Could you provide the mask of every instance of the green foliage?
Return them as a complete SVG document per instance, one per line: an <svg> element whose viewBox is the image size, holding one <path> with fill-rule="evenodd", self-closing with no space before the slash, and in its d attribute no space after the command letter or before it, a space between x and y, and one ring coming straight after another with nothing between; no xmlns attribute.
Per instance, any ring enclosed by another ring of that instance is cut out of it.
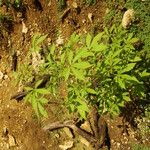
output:
<svg viewBox="0 0 150 150"><path fill-rule="evenodd" d="M48 83L45 88L51 95L57 99L63 99L65 105L69 110L71 112L78 112L81 119L85 118L89 110L89 106L94 104L98 104L99 113L103 113L118 114L121 106L122 108L125 102L131 101L134 97L145 98L145 90L143 84L143 80L147 79L150 74L147 70L147 68L139 67L142 66L142 59L133 46L133 43L139 39L133 37L133 34L125 30L120 26L116 27L114 24L110 29L106 28L105 27L104 32L100 33L93 37L88 33L85 37L73 34L68 41L64 45L57 47L53 44L48 48L45 57L44 63L39 66L39 75L46 74L50 75L50 79ZM39 98L39 90L35 88L27 90L30 91L26 98L30 103L34 103L32 105L38 116L37 110L39 110L37 102L39 102L41 97ZM34 51L39 52L41 51L41 43L47 36L35 35L32 40L30 51L30 53ZM45 113L39 112L43 115Z"/></svg>
<svg viewBox="0 0 150 150"><path fill-rule="evenodd" d="M25 89L28 93L26 97L25 98L25 102L27 102L31 103L32 107L34 110L38 118L42 117L40 116L48 117L47 111L45 110L44 105L45 105L49 102L48 101L45 97L44 99L44 95L49 94L49 91L47 89L43 88L38 88L38 87L42 81L43 80L38 80L40 81L36 81L38 82L36 83L34 88L30 87L25 87Z"/></svg>
<svg viewBox="0 0 150 150"><path fill-rule="evenodd" d="M149 18L150 14L150 5L149 1L146 0L146 1L141 2L141 0L128 0L126 4L126 7L129 8L133 8L135 11L135 16L137 19L137 20L132 26L130 30L132 32L144 43L143 48L141 52L143 55L145 60L144 60L146 64L144 65L147 65L147 68L150 64L150 53L149 49L150 45L150 16Z"/></svg>

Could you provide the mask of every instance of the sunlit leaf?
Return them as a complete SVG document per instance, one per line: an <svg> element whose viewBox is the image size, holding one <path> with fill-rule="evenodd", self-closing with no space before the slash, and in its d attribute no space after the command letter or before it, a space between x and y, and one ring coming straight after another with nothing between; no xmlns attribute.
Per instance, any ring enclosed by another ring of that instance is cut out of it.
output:
<svg viewBox="0 0 150 150"><path fill-rule="evenodd" d="M97 93L94 89L88 88L86 88L86 91L91 94L97 94Z"/></svg>
<svg viewBox="0 0 150 150"><path fill-rule="evenodd" d="M80 70L74 69L76 68L71 68L72 71L76 78L78 78L80 80L84 80L85 78L83 72Z"/></svg>
<svg viewBox="0 0 150 150"><path fill-rule="evenodd" d="M71 65L73 58L73 51L69 51L68 56L68 61L70 65Z"/></svg>
<svg viewBox="0 0 150 150"><path fill-rule="evenodd" d="M91 64L87 62L78 62L80 63L75 63L74 62L73 67L80 69L86 69L92 66L91 65Z"/></svg>
<svg viewBox="0 0 150 150"><path fill-rule="evenodd" d="M63 73L62 73L65 79L65 81L68 80L70 73L70 68L68 67L69 68L64 68Z"/></svg>
<svg viewBox="0 0 150 150"><path fill-rule="evenodd" d="M136 63L131 63L127 65L121 72L122 73L124 73L130 71L135 67Z"/></svg>
<svg viewBox="0 0 150 150"><path fill-rule="evenodd" d="M87 34L86 41L86 45L89 49L90 47L92 38L90 34Z"/></svg>
<svg viewBox="0 0 150 150"><path fill-rule="evenodd" d="M35 89L36 88L43 82L43 79L42 79L38 81L37 81L35 85Z"/></svg>
<svg viewBox="0 0 150 150"><path fill-rule="evenodd" d="M43 88L38 88L40 89L36 89L36 93L37 92L41 94L49 94L49 91L47 89Z"/></svg>
<svg viewBox="0 0 150 150"><path fill-rule="evenodd" d="M138 83L140 83L136 77L135 76L131 76L126 74L122 74L121 76L120 74L120 77L129 81L134 81Z"/></svg>
<svg viewBox="0 0 150 150"><path fill-rule="evenodd" d="M73 63L80 59L81 58L86 58L90 56L93 56L93 53L88 51L87 49L81 49L75 56L73 60Z"/></svg>
<svg viewBox="0 0 150 150"><path fill-rule="evenodd" d="M32 106L38 118L41 117L39 115L38 104L37 100L35 99L36 98L32 99Z"/></svg>
<svg viewBox="0 0 150 150"><path fill-rule="evenodd" d="M46 118L48 118L48 114L45 108L39 103L38 104L39 113Z"/></svg>
<svg viewBox="0 0 150 150"><path fill-rule="evenodd" d="M140 75L141 77L145 77L150 76L150 73L147 72L147 70L144 70Z"/></svg>
<svg viewBox="0 0 150 150"><path fill-rule="evenodd" d="M39 101L41 104L47 104L48 102L49 101L45 98L40 98Z"/></svg>

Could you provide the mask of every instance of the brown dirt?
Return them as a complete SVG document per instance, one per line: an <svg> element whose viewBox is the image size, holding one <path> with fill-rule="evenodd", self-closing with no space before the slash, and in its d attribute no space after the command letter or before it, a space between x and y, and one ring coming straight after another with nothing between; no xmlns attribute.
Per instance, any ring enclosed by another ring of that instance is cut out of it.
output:
<svg viewBox="0 0 150 150"><path fill-rule="evenodd" d="M106 8L106 4L102 1L98 1L97 5L93 6L88 6L84 5L78 0L77 3L80 9L78 10L72 7L72 0L67 0L69 11L64 17L61 21L60 16L64 13L58 11L56 1L52 0L51 4L47 1L41 0L43 11L38 10L31 0L26 0L26 11L24 21L25 24L28 29L28 32L23 39L22 32L22 27L21 18L16 16L18 16L18 12L13 9L8 10L14 18L13 26L12 30L5 41L0 47L0 71L4 73L5 77L0 81L0 150L5 150L9 149L8 141L8 137L3 135L4 129L8 129L8 134L13 136L16 141L16 146L9 148L15 150L59 150L59 144L63 144L64 141L70 139L66 135L63 130L46 133L42 130L41 125L34 116L31 106L29 106L22 101L18 102L14 100L10 100L10 97L18 91L19 87L15 87L13 80L11 66L12 68L12 55L15 50L19 53L19 62L21 63L27 52L30 46L31 38L34 34L34 33L39 32L43 34L48 34L48 39L47 43L55 41L60 33L66 39L75 31L78 33L85 33L88 31L92 32L96 30L101 30L103 26L103 18L105 14ZM114 120L107 119L109 128L112 150L124 150L129 149L131 141L136 143L135 138L133 138L121 133L123 129L118 127L118 125L122 125L122 118L117 118ZM50 122L57 121L61 116L63 119L67 116L61 115L64 113L63 110L59 113L57 113L60 108L57 104L50 105L49 114L49 118ZM90 147L88 148L84 145L77 139L75 143L74 150L91 149ZM88 13L92 13L92 23L88 17ZM43 119L42 123L46 121ZM125 139L128 141L125 143Z"/></svg>

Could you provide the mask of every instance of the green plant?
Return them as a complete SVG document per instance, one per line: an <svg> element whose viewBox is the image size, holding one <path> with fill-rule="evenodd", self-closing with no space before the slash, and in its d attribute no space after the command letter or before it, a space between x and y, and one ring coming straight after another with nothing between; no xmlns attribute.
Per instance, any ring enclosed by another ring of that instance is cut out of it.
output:
<svg viewBox="0 0 150 150"><path fill-rule="evenodd" d="M68 41L64 45L57 47L53 44L48 48L45 57L45 61L39 65L39 69L38 74L49 74L50 78L49 83L45 86L46 92L47 90L57 99L64 99L64 105L68 108L70 112L78 112L81 119L86 118L86 114L88 113L90 105L98 105L98 109L100 114L107 113L114 114L118 114L121 106L122 108L125 103L132 100L137 97L141 99L145 97L145 90L143 84L143 80L149 77L150 73L147 72L147 68L140 67L142 62L140 56L132 44L138 40L137 38L133 38L133 34L125 30L120 26L116 27L114 24L110 29L106 28L105 27L104 32L100 33L93 38L89 33L85 37L73 34ZM33 52L33 51L40 52L41 50L41 42L47 37L38 35L38 39L36 35L33 37L30 51ZM27 98L32 97L33 91ZM36 100L37 97L33 96Z"/></svg>
<svg viewBox="0 0 150 150"><path fill-rule="evenodd" d="M130 31L134 33L143 43L143 48L142 46L141 52L143 56L143 58L145 62L146 67L148 67L150 64L150 53L149 49L150 45L149 40L150 42L150 21L149 14L150 16L149 8L150 10L150 5L149 1L146 1L142 2L139 0L128 0L125 6L128 8L133 8L135 11L135 16L137 20L131 27Z"/></svg>
<svg viewBox="0 0 150 150"><path fill-rule="evenodd" d="M28 93L26 97L24 98L25 100L25 102L27 102L31 103L32 107L34 110L39 120L41 116L48 117L47 111L45 110L44 105L45 105L49 102L48 101L45 97L44 99L44 95L49 94L49 91L44 88L39 88L37 87L41 84L42 80L38 80L34 87L35 88L29 87L25 87L25 89Z"/></svg>

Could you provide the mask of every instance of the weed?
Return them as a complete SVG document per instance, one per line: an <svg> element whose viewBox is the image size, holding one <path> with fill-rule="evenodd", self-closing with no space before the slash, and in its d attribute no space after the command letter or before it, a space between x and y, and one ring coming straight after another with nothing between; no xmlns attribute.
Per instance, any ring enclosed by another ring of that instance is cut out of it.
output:
<svg viewBox="0 0 150 150"><path fill-rule="evenodd" d="M39 65L37 74L47 74L51 77L49 81L45 88L46 92L48 90L51 95L57 99L63 99L65 105L69 110L71 112L78 112L80 119L86 118L86 115L89 110L89 105L98 104L99 113L103 114L108 112L112 114L118 114L121 106L122 108L125 102L130 101L135 97L139 97L141 98L145 97L145 90L143 87L143 80L148 77L150 73L148 73L146 68L139 67L139 64L142 63L141 59L137 52L133 46L133 43L137 41L137 38L133 38L133 34L123 30L121 26L117 27L114 25L109 29L105 28L104 32L100 33L94 37L89 34L87 34L85 38L74 33L70 38L67 43L58 47L54 43L49 47L44 62ZM32 40L31 48L29 53L34 52L41 52L41 43L47 36L35 35ZM38 101L39 101L37 90L31 89L29 87L30 92L28 98L32 97Z"/></svg>

